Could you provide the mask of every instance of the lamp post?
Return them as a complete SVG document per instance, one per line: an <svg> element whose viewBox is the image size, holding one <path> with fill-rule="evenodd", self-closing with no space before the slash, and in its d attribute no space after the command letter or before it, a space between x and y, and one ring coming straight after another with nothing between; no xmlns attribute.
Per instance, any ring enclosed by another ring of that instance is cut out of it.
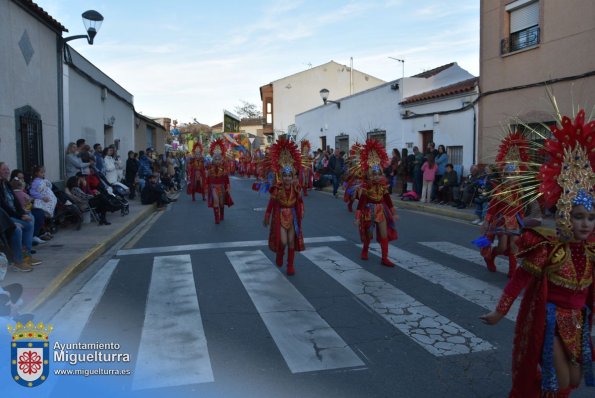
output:
<svg viewBox="0 0 595 398"><path fill-rule="evenodd" d="M340 110L340 101L336 101L328 100L329 92L329 90L325 88L324 88L320 90L320 95L322 99L324 104L326 105L327 102L336 104Z"/></svg>
<svg viewBox="0 0 595 398"><path fill-rule="evenodd" d="M104 19L100 13L94 10L89 10L82 13L83 23L87 32L87 35L78 35L67 37L57 36L57 51L60 55L57 57L58 93L59 98L58 105L58 119L59 141L59 147L64 148L64 62L68 65L72 65L72 60L69 48L66 44L69 41L83 38L87 39L88 44L92 45L95 37ZM64 152L59 150L60 166L60 175L63 177L65 173L64 168Z"/></svg>

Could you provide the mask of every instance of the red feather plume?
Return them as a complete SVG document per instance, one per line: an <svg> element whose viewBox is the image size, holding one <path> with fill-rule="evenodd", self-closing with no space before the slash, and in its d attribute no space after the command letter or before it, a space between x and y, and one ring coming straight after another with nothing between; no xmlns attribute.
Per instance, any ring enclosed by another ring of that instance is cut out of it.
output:
<svg viewBox="0 0 595 398"><path fill-rule="evenodd" d="M301 156L297 146L294 141L290 141L284 138L279 138L270 148L270 157L271 167L273 171L277 174L281 171L280 170L284 165L279 164L282 161L286 161L284 154L284 151L288 153L291 159L291 165L294 169L296 171L300 169L301 161Z"/></svg>
<svg viewBox="0 0 595 398"><path fill-rule="evenodd" d="M221 152L222 157L226 156L227 149L224 141L220 138L219 138L211 142L209 150L210 155L213 156L217 148L218 147L219 147Z"/></svg>
<svg viewBox="0 0 595 398"><path fill-rule="evenodd" d="M388 156L384 147L380 142L374 139L369 138L366 141L360 152L360 158L361 166L364 172L367 172L370 166L369 163L374 152L377 154L380 161L380 165L383 169L387 167L390 162Z"/></svg>

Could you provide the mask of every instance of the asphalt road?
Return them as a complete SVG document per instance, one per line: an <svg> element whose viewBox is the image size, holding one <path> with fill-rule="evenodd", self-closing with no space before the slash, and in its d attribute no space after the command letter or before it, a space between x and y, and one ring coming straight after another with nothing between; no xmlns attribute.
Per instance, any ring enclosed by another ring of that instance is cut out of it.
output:
<svg viewBox="0 0 595 398"><path fill-rule="evenodd" d="M269 234L262 221L268 198L250 191L251 181L233 178L231 191L236 205L226 210L224 222L215 226L212 212L203 201L191 202L185 194L166 211L152 218L139 232L77 282L77 294L64 294L54 298L52 319L57 332L53 340L63 343L117 343L120 349L102 351L129 355L130 361L78 363L77 368L130 370L130 376L53 376L43 391L41 387L35 391L56 397L69 396L73 389L88 396L175 397L323 397L327 398L394 397L505 397L510 387L510 366L514 321L505 318L498 326L485 326L477 318L493 306L507 280L503 262L498 273L487 273L470 241L478 236L479 227L452 219L400 210L399 240L391 243L391 256L398 263L396 268L381 267L378 256L371 255L368 261L359 260L359 239L353 218L342 201L326 193L313 192L305 200L304 236L308 239L307 251L296 255L296 275L288 277L274 265L274 255L265 244ZM75 368L67 363L53 363L55 369ZM585 388L573 397L588 397ZM89 353L94 351L71 349L70 353Z"/></svg>

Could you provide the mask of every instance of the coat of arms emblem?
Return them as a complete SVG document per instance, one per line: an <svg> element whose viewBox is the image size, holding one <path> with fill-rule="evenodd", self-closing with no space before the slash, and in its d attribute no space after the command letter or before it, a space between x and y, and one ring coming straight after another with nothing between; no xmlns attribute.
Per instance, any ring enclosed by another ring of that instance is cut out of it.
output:
<svg viewBox="0 0 595 398"><path fill-rule="evenodd" d="M12 378L19 384L26 387L36 387L45 381L49 374L49 335L53 329L52 325L45 325L42 323L34 324L31 320L24 325L18 322L14 328L10 324L8 327L9 332L12 336L11 347L11 368Z"/></svg>

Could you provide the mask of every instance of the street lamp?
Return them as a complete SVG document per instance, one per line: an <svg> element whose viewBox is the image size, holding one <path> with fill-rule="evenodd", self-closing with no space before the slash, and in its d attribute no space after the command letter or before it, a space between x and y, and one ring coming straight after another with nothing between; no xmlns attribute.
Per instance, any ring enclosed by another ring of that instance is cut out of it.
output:
<svg viewBox="0 0 595 398"><path fill-rule="evenodd" d="M335 103L338 107L340 110L340 101L336 101L328 100L329 92L329 90L325 88L324 88L320 90L320 95L322 99L324 104L326 105L327 102L331 103Z"/></svg>
<svg viewBox="0 0 595 398"><path fill-rule="evenodd" d="M98 12L94 10L89 10L82 13L83 22L87 32L87 35L76 35L63 38L61 37L58 38L58 51L63 51L64 55L64 61L68 64L72 64L72 58L68 47L66 43L72 40L86 38L89 45L93 45L94 39L104 19L104 17Z"/></svg>
<svg viewBox="0 0 595 398"><path fill-rule="evenodd" d="M63 39L64 44L69 41L77 39L86 38L88 42L88 44L93 45L94 38L96 35L104 19L102 15L98 12L94 10L89 10L82 13L83 22L87 32L87 35L77 35L64 38Z"/></svg>

